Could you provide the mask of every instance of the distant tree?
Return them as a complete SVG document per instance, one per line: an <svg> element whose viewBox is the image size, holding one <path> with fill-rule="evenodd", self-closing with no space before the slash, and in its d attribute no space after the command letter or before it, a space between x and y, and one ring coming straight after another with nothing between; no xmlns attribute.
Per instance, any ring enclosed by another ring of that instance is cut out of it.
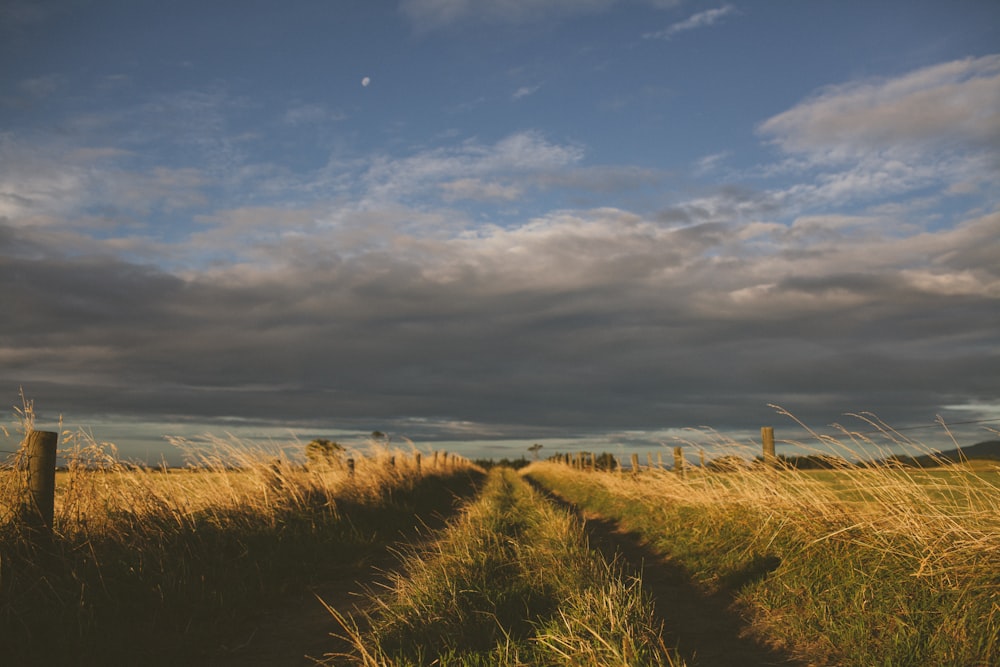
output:
<svg viewBox="0 0 1000 667"><path fill-rule="evenodd" d="M616 470L618 467L618 460L614 455L608 452L602 452L595 458L595 466L597 470L612 471Z"/></svg>
<svg viewBox="0 0 1000 667"><path fill-rule="evenodd" d="M308 464L312 466L327 466L339 462L340 453L344 451L344 447L338 443L327 439L315 439L306 445L305 452Z"/></svg>
<svg viewBox="0 0 1000 667"><path fill-rule="evenodd" d="M489 469L495 467L508 467L516 470L527 466L531 461L522 456L516 459L502 458L498 460L490 459L477 459L473 462L485 469Z"/></svg>
<svg viewBox="0 0 1000 667"><path fill-rule="evenodd" d="M543 445L536 443L531 446L527 450L533 453L533 459L537 461L538 459L538 451L543 448Z"/></svg>
<svg viewBox="0 0 1000 667"><path fill-rule="evenodd" d="M743 458L737 455L727 455L710 460L706 465L707 469L716 472L734 472L740 470L745 470L751 467L750 462Z"/></svg>

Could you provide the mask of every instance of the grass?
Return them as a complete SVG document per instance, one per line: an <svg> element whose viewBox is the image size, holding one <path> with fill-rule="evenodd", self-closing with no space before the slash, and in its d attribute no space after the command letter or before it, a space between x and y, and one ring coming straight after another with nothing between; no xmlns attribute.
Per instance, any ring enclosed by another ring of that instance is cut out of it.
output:
<svg viewBox="0 0 1000 667"><path fill-rule="evenodd" d="M640 582L589 548L580 522L543 498L508 468L493 468L480 497L425 550L409 553L403 573L395 576L388 596L375 594L378 609L363 619L364 632L355 621L338 616L355 646L355 653L344 657L354 664L369 666L452 665L679 665L662 643L650 602L642 594Z"/></svg>
<svg viewBox="0 0 1000 667"><path fill-rule="evenodd" d="M50 539L25 530L16 513L24 498L24 472L18 467L0 473L0 653L7 664L32 665L67 664L99 665L172 664L197 658L217 646L259 607L313 582L357 573L366 560L434 513L448 511L457 496L473 493L475 469L461 459L425 456L418 471L413 453L376 447L367 455L355 454L356 468L352 476L342 463L311 470L291 460L285 447L255 448L231 438L207 437L198 441L177 441L187 452L192 465L189 470L169 472L124 464L112 448L80 434L64 434L61 453L73 463L58 475L54 534Z"/></svg>
<svg viewBox="0 0 1000 667"><path fill-rule="evenodd" d="M639 475L584 472L551 462L530 466L527 475L572 502L619 521L626 530L639 532L650 545L683 566L707 593L729 593L750 620L756 637L814 664L860 665L990 665L1000 663L1000 491L995 474L958 469L911 470L883 465L828 471L771 470L757 464L728 472L643 470Z"/></svg>
<svg viewBox="0 0 1000 667"><path fill-rule="evenodd" d="M283 446L253 447L232 437L174 441L191 461L187 470L158 470L122 463L111 445L98 443L84 433L64 433L61 452L72 464L58 475L54 532L34 532L22 518L27 489L23 450L0 476L0 652L5 664L160 665L196 662L230 641L256 611L317 582L354 579L371 559L434 514L456 508L456 498L472 498L431 543L404 548L404 566L384 589L372 591L373 610L350 619L332 608L352 649L329 660L363 666L682 665L678 652L665 647L653 607L635 574L589 547L581 521L525 483L524 475L576 505L610 518L679 565L705 593L732 600L757 639L813 665L1000 665L1000 471L971 461L932 469L907 468L891 462L851 465L858 444L868 453L874 444L845 429L840 440L818 435L824 452L839 450L831 470L795 470L740 462L722 470L588 472L557 463L535 463L518 472L499 466L488 473L457 457L417 456L374 440L364 454L344 452L307 468ZM25 433L32 427L29 403L19 412Z"/></svg>

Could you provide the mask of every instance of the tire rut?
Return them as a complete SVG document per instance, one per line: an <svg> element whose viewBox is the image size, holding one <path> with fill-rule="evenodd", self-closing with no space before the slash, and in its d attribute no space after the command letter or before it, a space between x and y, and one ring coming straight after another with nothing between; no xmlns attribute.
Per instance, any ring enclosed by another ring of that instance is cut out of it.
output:
<svg viewBox="0 0 1000 667"><path fill-rule="evenodd" d="M612 519L584 510L531 479L526 478L537 490L554 503L572 512L582 520L592 548L598 549L609 562L617 558L641 575L642 587L651 595L657 615L664 623L663 637L666 644L676 649L689 667L772 667L776 666L807 667L808 663L800 661L775 648L762 645L749 636L749 626L735 609L732 595L726 592L708 595L693 582L683 567L651 548L638 533L626 531Z"/></svg>

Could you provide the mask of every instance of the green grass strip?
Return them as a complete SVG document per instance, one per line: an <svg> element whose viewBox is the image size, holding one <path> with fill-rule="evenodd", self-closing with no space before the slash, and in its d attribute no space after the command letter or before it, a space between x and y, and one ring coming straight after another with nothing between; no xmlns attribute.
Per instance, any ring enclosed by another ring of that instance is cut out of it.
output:
<svg viewBox="0 0 1000 667"><path fill-rule="evenodd" d="M493 469L481 494L429 549L409 555L403 574L396 576L392 595L378 599L379 609L369 618L370 630L361 633L349 620L344 622L356 645L356 664L405 666L416 665L679 665L663 645L650 603L642 594L639 580L624 576L620 568L589 548L580 522L543 498L508 468Z"/></svg>
<svg viewBox="0 0 1000 667"><path fill-rule="evenodd" d="M1000 555L979 511L966 516L942 503L938 512L955 512L955 524L969 524L968 532L940 533L936 542L918 541L911 526L937 518L921 505L909 505L902 482L892 502L865 500L864 512L882 514L864 522L858 520L857 505L838 501L843 494L806 496L817 482L813 477L792 471L743 479L739 473L677 475L654 471L637 476L583 472L548 463L529 468L530 478L578 506L615 520L626 530L639 533L650 546L684 567L707 593L729 592L751 622L753 632L761 639L813 664L857 665L945 665L964 666L1000 664ZM888 475L859 471L854 475L870 475L853 481L863 489L892 482Z"/></svg>

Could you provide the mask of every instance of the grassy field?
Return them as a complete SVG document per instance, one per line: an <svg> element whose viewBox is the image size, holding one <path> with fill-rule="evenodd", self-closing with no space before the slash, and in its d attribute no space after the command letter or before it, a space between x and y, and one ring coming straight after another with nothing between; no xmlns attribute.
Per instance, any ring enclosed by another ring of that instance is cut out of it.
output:
<svg viewBox="0 0 1000 667"><path fill-rule="evenodd" d="M6 665L213 665L219 650L245 640L248 620L310 591L319 582L374 581L372 565L399 548L400 559L369 592L367 608L330 597L327 615L314 597L308 600L342 638L323 659L325 665L393 666L444 665L680 665L735 664L748 646L742 632L760 644L759 665L788 659L811 665L992 665L1000 663L1000 471L972 462L926 470L884 464L823 470L780 469L744 462L725 469L589 471L554 462L485 471L463 459L389 448L375 440L362 452L341 452L307 466L301 463L302 446L257 448L228 437L176 442L192 463L186 470L158 470L122 464L113 448L72 433L60 445L71 466L58 474L54 534L33 533L20 518L27 476L17 463L0 473L0 655ZM681 632L678 616L702 608L679 595L716 605ZM683 580L667 588L641 581L651 573ZM599 549L589 543L598 525L605 529ZM249 664L253 649L224 664Z"/></svg>
<svg viewBox="0 0 1000 667"><path fill-rule="evenodd" d="M527 475L571 502L619 522L624 529L640 533L648 544L684 568L706 593L731 595L759 639L809 663L845 665L990 665L1000 663L1000 493L995 475L956 470L914 471L880 468L827 471L778 471L752 467L726 473L648 471L632 474L586 472L546 462L529 467Z"/></svg>
<svg viewBox="0 0 1000 667"><path fill-rule="evenodd" d="M363 622L369 630L361 632L355 621L340 617L355 646L355 652L344 656L350 664L373 666L439 665L443 666L588 665L682 665L663 645L650 601L642 594L640 582L590 549L579 521L541 497L509 468L494 468L480 496L440 536L433 547L411 553L387 597L379 594L377 611Z"/></svg>
<svg viewBox="0 0 1000 667"><path fill-rule="evenodd" d="M58 476L54 537L48 540L27 534L14 513L24 497L24 472L9 470L0 475L0 655L6 665L116 665L197 663L220 645L233 643L233 634L260 608L320 580L360 575L369 559L434 516L449 512L457 499L474 493L478 472L462 459L424 455L419 471L412 452L375 448L366 456L357 455L353 476L344 461L311 470L288 459L282 449L255 449L232 439L179 443L189 449L192 469L166 472L121 464L112 449L80 438L65 452L74 464Z"/></svg>

